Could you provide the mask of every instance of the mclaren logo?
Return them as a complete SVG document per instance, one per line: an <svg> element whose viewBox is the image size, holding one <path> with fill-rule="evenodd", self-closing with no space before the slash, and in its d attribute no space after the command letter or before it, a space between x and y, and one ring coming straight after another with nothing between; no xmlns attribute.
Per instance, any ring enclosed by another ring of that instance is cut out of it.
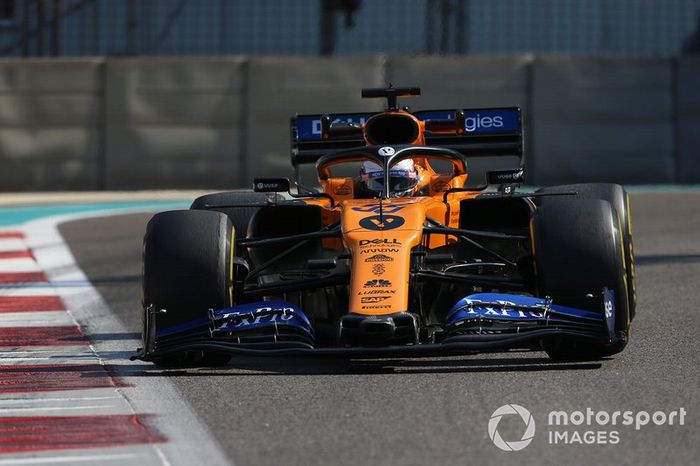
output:
<svg viewBox="0 0 700 466"><path fill-rule="evenodd" d="M362 297L361 299L361 303L366 304L377 303L385 300L391 297L389 296L372 296L368 297Z"/></svg>
<svg viewBox="0 0 700 466"><path fill-rule="evenodd" d="M360 220L359 225L363 228L374 231L391 230L401 227L405 222L404 218L394 215L385 215L375 215L364 218Z"/></svg>
<svg viewBox="0 0 700 466"><path fill-rule="evenodd" d="M393 258L384 254L376 254L374 255L369 257L365 259L365 262L386 262L393 261Z"/></svg>

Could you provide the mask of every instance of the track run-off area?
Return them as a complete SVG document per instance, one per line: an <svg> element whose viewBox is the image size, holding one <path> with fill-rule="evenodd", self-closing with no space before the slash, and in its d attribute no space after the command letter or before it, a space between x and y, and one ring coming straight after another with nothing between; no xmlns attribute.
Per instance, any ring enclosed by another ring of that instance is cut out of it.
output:
<svg viewBox="0 0 700 466"><path fill-rule="evenodd" d="M543 352L513 352L442 358L361 360L235 357L226 368L159 369L148 363L127 360L139 345L141 245L146 223L155 210L186 207L187 201L83 206L26 207L20 217L16 207L0 209L0 464L354 464L501 464L505 463L580 464L696 464L700 446L700 346L697 339L700 332L700 190L633 192L631 203L636 260L638 306L630 343L623 353L605 360L579 363L552 363ZM493 443L494 429L503 441L520 441L531 422L531 441L521 451L502 451ZM531 413L531 420L514 414L492 419L492 415L503 405L519 405ZM552 425L552 411L568 415L569 425ZM630 426L623 422L626 411L633 420Z"/></svg>

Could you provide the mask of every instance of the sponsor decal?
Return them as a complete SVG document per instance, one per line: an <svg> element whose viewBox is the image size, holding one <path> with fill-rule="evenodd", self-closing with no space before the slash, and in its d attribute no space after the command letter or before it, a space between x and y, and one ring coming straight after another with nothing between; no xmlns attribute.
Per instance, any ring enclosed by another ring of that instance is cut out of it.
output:
<svg viewBox="0 0 700 466"><path fill-rule="evenodd" d="M385 300L391 297L389 296L371 296L369 297L362 297L361 299L361 303L377 303Z"/></svg>
<svg viewBox="0 0 700 466"><path fill-rule="evenodd" d="M382 156L391 156L395 154L395 149L389 146L385 146L378 149L378 154Z"/></svg>
<svg viewBox="0 0 700 466"><path fill-rule="evenodd" d="M396 248L371 248L373 249L360 250L360 254L366 254L385 253L396 253L400 251L400 249Z"/></svg>
<svg viewBox="0 0 700 466"><path fill-rule="evenodd" d="M498 133L519 132L521 127L520 122L520 112L516 109L506 108L504 109L482 109L464 110L465 120L465 131L471 134L483 134ZM321 119L319 115L304 115L296 117L296 128L297 136L300 141L311 140L320 140L322 135L321 124ZM374 113L357 113L355 114L340 114L330 115L331 123L353 123L362 126ZM422 121L429 119L455 119L455 112L429 111L417 112L416 117ZM383 146L393 149L395 154L396 149L390 146Z"/></svg>
<svg viewBox="0 0 700 466"><path fill-rule="evenodd" d="M366 217L360 220L359 225L366 229L374 231L391 230L401 227L405 222L404 218L394 215L374 215L372 216Z"/></svg>
<svg viewBox="0 0 700 466"><path fill-rule="evenodd" d="M604 308L607 327L611 339L615 338L615 317L614 298L615 300L614 291L607 288L603 289L604 303Z"/></svg>
<svg viewBox="0 0 700 466"><path fill-rule="evenodd" d="M334 188L334 194L343 196L348 195L352 193L352 191L351 187L345 184L341 185L339 185Z"/></svg>
<svg viewBox="0 0 700 466"><path fill-rule="evenodd" d="M467 314L471 316L485 316L521 318L528 319L526 318L540 319L544 318L544 313L540 311L508 309L504 307L496 307L485 305L474 304L473 307L466 307L462 310ZM503 304L516 306L512 303L502 303Z"/></svg>
<svg viewBox="0 0 700 466"><path fill-rule="evenodd" d="M299 130L299 134L301 138L309 138L315 136L319 140L322 133L321 128L321 119L314 119L310 121L311 130L309 135L309 120L305 118L298 118L297 125L302 127ZM346 116L339 116L331 120L331 124L344 123L352 124L353 123L357 124L361 126L365 124L366 120L366 116L351 115Z"/></svg>
<svg viewBox="0 0 700 466"><path fill-rule="evenodd" d="M481 129L496 128L502 128L504 125L502 116L483 116L478 113L473 116L469 116L465 118L465 130L468 132L473 132L477 131Z"/></svg>
<svg viewBox="0 0 700 466"><path fill-rule="evenodd" d="M386 270L384 265L382 264L374 264L372 268L372 273L376 275L382 275L385 271Z"/></svg>
<svg viewBox="0 0 700 466"><path fill-rule="evenodd" d="M283 186L277 183L269 183L259 182L255 185L256 189L257 189L261 191L266 190L273 190L271 191L283 190Z"/></svg>
<svg viewBox="0 0 700 466"><path fill-rule="evenodd" d="M367 290L358 292L357 294L361 296L368 295L387 294L395 294L396 290L375 289L373 290Z"/></svg>
<svg viewBox="0 0 700 466"><path fill-rule="evenodd" d="M352 210L354 211L368 213L385 213L392 214L401 210L406 206L384 203L381 208L378 204L369 204L358 207L353 207Z"/></svg>
<svg viewBox="0 0 700 466"><path fill-rule="evenodd" d="M391 307L388 305L364 305L366 306L361 306L361 309L388 309Z"/></svg>
<svg viewBox="0 0 700 466"><path fill-rule="evenodd" d="M394 238L391 239L387 238L382 239L376 238L378 239L364 240L360 240L359 245L360 247L368 245L401 245L401 243L398 239Z"/></svg>
<svg viewBox="0 0 700 466"><path fill-rule="evenodd" d="M365 262L389 262L394 260L393 258L387 255L383 254L376 254L367 258L366 257Z"/></svg>
<svg viewBox="0 0 700 466"><path fill-rule="evenodd" d="M289 190L289 180L285 178L254 178L254 191L259 192L285 192Z"/></svg>
<svg viewBox="0 0 700 466"><path fill-rule="evenodd" d="M294 309L286 307L282 308L263 307L255 309L253 312L236 312L224 314L221 318L230 318L237 319L232 322L226 322L220 329L231 328L238 328L261 323L271 323L281 321L288 321L294 319Z"/></svg>
<svg viewBox="0 0 700 466"><path fill-rule="evenodd" d="M515 170L497 170L488 172L488 178L490 183L495 184L515 183L519 183L523 181L523 169L517 169Z"/></svg>
<svg viewBox="0 0 700 466"><path fill-rule="evenodd" d="M390 280L382 279L374 279L366 282L363 286L366 288L387 287L391 287L392 285L391 281Z"/></svg>

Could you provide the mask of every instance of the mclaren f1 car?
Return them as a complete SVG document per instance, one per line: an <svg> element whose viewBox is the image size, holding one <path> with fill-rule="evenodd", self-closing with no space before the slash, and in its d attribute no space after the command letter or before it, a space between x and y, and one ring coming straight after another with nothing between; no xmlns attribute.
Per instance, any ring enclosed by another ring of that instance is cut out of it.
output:
<svg viewBox="0 0 700 466"><path fill-rule="evenodd" d="M354 357L400 357L448 355L517 349L544 350L553 360L596 359L619 353L626 346L635 309L634 265L629 198L622 186L611 184L578 184L523 191L523 127L519 107L412 111L397 104L399 97L421 94L418 88L363 89L363 97L387 98L388 108L382 112L295 116L291 121L291 158L296 178L255 178L253 190L209 194L194 200L190 209L158 213L148 222L143 251L143 346L133 358L165 364L225 365L232 355L316 355ZM468 183L469 164L484 157L508 157L516 161L511 168L489 171L483 184ZM315 168L316 187L301 182L301 170Z"/></svg>

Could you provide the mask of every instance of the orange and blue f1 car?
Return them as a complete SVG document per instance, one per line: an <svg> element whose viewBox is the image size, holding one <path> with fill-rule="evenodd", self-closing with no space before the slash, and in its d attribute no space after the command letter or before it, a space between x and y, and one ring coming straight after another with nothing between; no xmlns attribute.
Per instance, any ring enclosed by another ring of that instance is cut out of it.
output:
<svg viewBox="0 0 700 466"><path fill-rule="evenodd" d="M421 94L418 88L363 89L363 97L387 98L389 108L380 112L296 116L291 121L291 156L296 178L255 178L253 190L216 193L196 198L190 209L158 213L149 222L143 243L143 348L133 357L159 364L225 365L232 355L315 355L357 357L431 356L517 349L545 350L553 360L596 359L618 353L626 346L635 309L634 265L629 198L622 186L611 184L576 184L523 191L523 128L520 108L447 109L412 112L396 103L400 97ZM485 157L514 159L513 167L486 172L484 184L467 183L470 165ZM313 183L302 183L303 172L313 166Z"/></svg>

